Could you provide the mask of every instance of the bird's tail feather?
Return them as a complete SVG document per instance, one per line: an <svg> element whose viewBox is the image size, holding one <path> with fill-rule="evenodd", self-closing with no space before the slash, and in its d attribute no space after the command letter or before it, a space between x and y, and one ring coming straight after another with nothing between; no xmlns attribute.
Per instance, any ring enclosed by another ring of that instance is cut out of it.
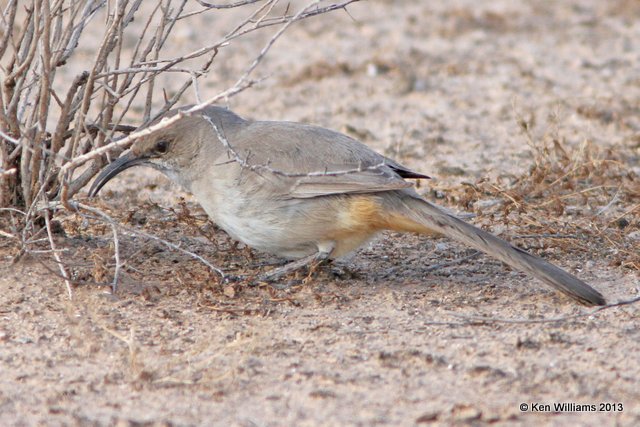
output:
<svg viewBox="0 0 640 427"><path fill-rule="evenodd" d="M540 258L530 254L497 237L453 216L424 200L411 197L407 197L402 200L403 209L395 211L403 220L390 222L396 224L393 228L399 231L415 231L428 234L438 233L454 239L498 259L516 269L530 274L580 302L587 305L605 305L606 301L600 293L576 277Z"/></svg>

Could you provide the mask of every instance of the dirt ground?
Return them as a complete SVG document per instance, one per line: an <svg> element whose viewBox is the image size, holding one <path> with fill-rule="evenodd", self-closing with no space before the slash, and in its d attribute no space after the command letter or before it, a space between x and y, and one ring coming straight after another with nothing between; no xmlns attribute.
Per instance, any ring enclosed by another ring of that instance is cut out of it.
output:
<svg viewBox="0 0 640 427"><path fill-rule="evenodd" d="M276 259L234 244L208 221L193 199L154 171L136 168L112 181L92 204L108 212L129 230L119 229L122 269L117 293L92 282L109 283L114 275L112 228L98 220L61 211L56 241L77 285L70 301L56 266L47 255L31 255L12 263L17 247L8 239L0 239L0 425L177 425L264 426L477 425L640 425L640 302L598 310L580 306L536 280L448 240L388 233L346 260L321 268L307 279L305 272L286 278L291 287L283 291L268 285L248 287L249 280L223 282L196 259L133 232L140 229L198 254L231 275L257 275ZM435 177L418 188L429 200L477 215L472 221L579 275L615 303L640 296L640 4L635 1L379 1L354 3L350 8L295 25L279 40L256 72L268 79L228 101L231 108L245 117L309 122L346 132L410 167ZM264 32L237 41L225 49L199 90L211 96L232 83L273 33ZM245 12L233 9L176 30L175 48L196 47L228 30ZM593 411L553 411L556 402L595 405ZM184 104L195 102L194 93L186 94Z"/></svg>

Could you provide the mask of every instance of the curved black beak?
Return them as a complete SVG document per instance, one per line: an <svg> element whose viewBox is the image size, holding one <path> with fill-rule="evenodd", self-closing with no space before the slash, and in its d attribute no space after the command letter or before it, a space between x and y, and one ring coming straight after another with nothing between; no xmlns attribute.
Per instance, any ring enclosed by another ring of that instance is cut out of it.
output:
<svg viewBox="0 0 640 427"><path fill-rule="evenodd" d="M89 197L94 197L106 183L121 172L134 166L148 162L148 157L136 157L130 152L121 156L104 168L94 181L89 191Z"/></svg>

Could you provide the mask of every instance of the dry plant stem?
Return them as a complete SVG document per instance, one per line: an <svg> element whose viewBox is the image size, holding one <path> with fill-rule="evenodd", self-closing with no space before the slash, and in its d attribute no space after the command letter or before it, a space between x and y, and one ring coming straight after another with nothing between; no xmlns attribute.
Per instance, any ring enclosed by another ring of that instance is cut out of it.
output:
<svg viewBox="0 0 640 427"><path fill-rule="evenodd" d="M91 207L86 205L82 205L82 208L100 217L107 222L110 226L112 231L114 246L114 258L115 262L114 275L111 286L113 294L117 291L118 282L122 265L120 258L120 248L118 235L116 222L112 218L102 211L96 208Z"/></svg>
<svg viewBox="0 0 640 427"><path fill-rule="evenodd" d="M53 238L49 216L49 211L45 209L44 214L45 222L50 245L53 255L59 268L61 273L64 278L65 285L67 290L68 296L70 300L73 298L73 294L69 277L70 277L67 271L65 266L61 260Z"/></svg>
<svg viewBox="0 0 640 427"><path fill-rule="evenodd" d="M169 4L165 3L159 2L159 6L162 10L161 19L156 29L153 39L153 44L150 43L149 47L153 46L152 53L152 60L158 59L160 49L166 39L164 33L167 22L175 22L175 17L169 21L168 17L169 11ZM145 109L143 115L143 122L145 122L149 119L151 112L154 87L155 87L155 73L152 73L147 86L147 92L145 105ZM184 0L179 8L181 10L175 15L179 15L180 11L183 9L186 2ZM170 29L169 29L166 34L168 36ZM170 28L174 26L170 24Z"/></svg>
<svg viewBox="0 0 640 427"><path fill-rule="evenodd" d="M118 33L119 26L124 18L125 9L128 2L123 0L117 3L118 7L114 16L107 17L112 21L108 25L108 29L104 36L94 61L94 65L91 70L87 79L86 85L79 113L76 119L75 126L77 130L82 127L85 122L87 114L89 110L92 95L94 94L94 87L98 71L104 68L109 54L115 46L115 38ZM77 155L77 149L81 135L77 132L72 141L71 157Z"/></svg>
<svg viewBox="0 0 640 427"><path fill-rule="evenodd" d="M136 380L138 376L142 369L138 360L138 350L135 341L135 331L133 327L130 328L128 338L125 336L101 324L99 326L106 332L119 340L123 342L127 345L129 352L129 365L132 377L132 380Z"/></svg>
<svg viewBox="0 0 640 427"><path fill-rule="evenodd" d="M134 70L136 62L141 65L146 59L156 42L156 37L152 37L149 41L145 49L139 54L140 48L153 20L160 9L161 4L159 1L148 17L137 41L129 65L129 70ZM131 94L127 102L122 109L116 123L120 124L126 114L135 100L138 93L143 87L146 80L142 79L130 88L136 76L136 72L131 71L126 72L123 80L117 92L118 99L122 99L130 92ZM98 77L107 77L115 74L111 72L107 72ZM112 139L113 133L110 133L108 140ZM141 70L146 75L147 71Z"/></svg>
<svg viewBox="0 0 640 427"><path fill-rule="evenodd" d="M14 58L21 63L16 69L12 71L7 78L7 83L12 83L20 76L22 76L30 65L35 55L37 48L37 43L31 41L36 40L41 36L39 24L38 23L40 19L40 7L42 0L33 3L32 6L31 13L28 14L27 30L23 34L24 38L20 41L25 43L21 46L29 50L25 53L23 49L23 55L18 54L19 58Z"/></svg>
<svg viewBox="0 0 640 427"><path fill-rule="evenodd" d="M3 25L5 28L5 32L0 42L0 58L3 56L8 46L10 36L13 32L15 19L17 10L17 0L10 0L7 5L1 17Z"/></svg>
<svg viewBox="0 0 640 427"><path fill-rule="evenodd" d="M49 110L49 105L51 97L51 88L53 71L51 67L51 46L50 42L51 30L51 18L49 6L49 1L42 1L42 19L44 23L41 37L39 39L42 55L40 60L42 73L41 75L39 99L39 104L37 114L37 130L34 145L34 153L31 159L31 172L30 193L34 194L38 192L40 183L43 182L41 172L45 172L44 168L41 169L41 163L46 136L46 126ZM27 200L28 204L32 200Z"/></svg>
<svg viewBox="0 0 640 427"><path fill-rule="evenodd" d="M108 78L104 78L103 83L96 77L96 83L102 83L103 93L103 100L101 104L103 108L100 114L101 118L101 128L105 130L105 131L99 133L93 146L102 146L107 137L113 137L113 131L107 132L108 126L111 122L114 114L114 109L119 99L118 93L116 92L118 83L119 76L115 75L110 82ZM120 65L122 50L122 45L124 38L124 24L117 26L117 34L116 38L117 42L115 49L114 57L115 67L119 67Z"/></svg>
<svg viewBox="0 0 640 427"><path fill-rule="evenodd" d="M21 246L19 254L13 259L15 260L19 259L23 254L31 252L28 248L28 244L36 238L37 234L43 230L35 230L34 221L36 217L36 214L39 210L37 200L42 197L45 201L43 194L43 188L41 187L38 193L35 197L36 200L33 202L25 212L15 209L8 208L16 213L20 213L24 218L24 224L22 225L20 243L21 241ZM50 245L52 251L57 251L51 237L49 237ZM50 232L50 227L44 226L47 232ZM47 219L45 216L45 225L47 224ZM67 280L69 276L62 276Z"/></svg>
<svg viewBox="0 0 640 427"><path fill-rule="evenodd" d="M270 0L258 9L250 16L230 32L220 41L206 47L201 48L189 54L166 60L141 62L137 65L144 66L154 65L161 62L166 64L156 72L162 72L174 67L178 63L199 57L213 51L207 64L195 73L200 76L207 72L210 67L210 63L217 53L218 49L227 45L232 40L254 31L270 26L286 23L293 19L298 20L304 19L324 13L340 9L346 10L347 5L359 0L351 0L338 3L322 8L304 12L298 17L285 16L277 18L267 18L268 13L279 0ZM178 99L191 83L190 79L185 82L181 89L166 104L163 108L150 119L152 121L167 111L176 103ZM184 19L192 14L186 14L177 19ZM256 20L255 18L263 12L265 13ZM248 28L244 28L251 23L255 24ZM114 72L119 72L122 70L114 70ZM141 83L147 80L142 79Z"/></svg>
<svg viewBox="0 0 640 427"><path fill-rule="evenodd" d="M83 210L92 214L97 218L110 224L114 241L114 249L115 269L114 276L111 287L114 293L117 289L118 281L123 264L120 258L120 248L119 239L117 231L118 228L128 233L141 236L160 243L171 249L185 254L197 260L207 267L213 272L218 274L223 281L226 277L224 272L199 255L194 253L166 240L148 233L121 225L103 211L97 208L73 201L68 201L72 205L71 210L82 214ZM54 254L56 261L60 268L69 292L71 296L70 277L61 261L57 252L59 252L54 243L48 219L49 211L61 207L61 202L52 202L44 201L33 209L44 212L51 250ZM31 212L19 212L28 218ZM18 237L5 233L13 238L19 238ZM25 242L25 236L22 236L22 241ZM25 250L25 252L34 252L29 250Z"/></svg>
<svg viewBox="0 0 640 427"><path fill-rule="evenodd" d="M2 236L6 238L14 239L18 239L18 237L14 235L1 230L0 231L0 236Z"/></svg>
<svg viewBox="0 0 640 427"><path fill-rule="evenodd" d="M262 0L242 0L226 5L215 4L201 0L196 0L199 4L208 9L226 9L233 8L250 4L253 4Z"/></svg>
<svg viewBox="0 0 640 427"><path fill-rule="evenodd" d="M158 61L157 59L152 61L142 61L138 62L138 66L146 66L141 71L146 75L134 87L126 91L122 91L121 96L129 95L131 93L135 95L143 83L152 82L155 75L163 72L170 71L178 63L212 52L203 67L197 71L188 71L191 78L187 80L171 99L166 102L164 107L159 110L154 116L144 121L143 125L155 119L173 107L185 91L193 82L193 75L199 77L205 74L209 69L218 51L219 47L224 46L231 37L237 31L237 27L223 39L223 41L206 48L198 50L195 54L184 56L168 61ZM180 16L184 2L177 13L170 20L170 27L171 29L176 21L190 15L189 14ZM141 58L145 58L159 37L154 37ZM246 25L262 8L260 8L240 25L238 28ZM156 64L162 62L167 63L163 66L155 69L149 69L148 65ZM159 42L163 45L170 31L166 31ZM258 29L258 26L247 31L248 32ZM146 76L148 70L152 72L150 76ZM127 105L122 114L130 107ZM123 70L115 70L114 73L118 73ZM136 52L138 47L136 45ZM129 103L133 98L132 96Z"/></svg>
<svg viewBox="0 0 640 427"><path fill-rule="evenodd" d="M214 266L208 261L202 257L190 251L184 249L166 240L145 232L138 230L134 230L123 226L118 224L118 227L130 233L142 236L151 240L153 240L163 244L171 249L181 252L199 261L206 266L211 270L219 275L223 280L226 276L222 270Z"/></svg>
<svg viewBox="0 0 640 427"><path fill-rule="evenodd" d="M609 202L604 206L597 211L595 215L596 216L602 215L605 212L610 209L613 205L619 201L619 197L621 188L619 187L618 187L616 192Z"/></svg>
<svg viewBox="0 0 640 427"><path fill-rule="evenodd" d="M109 215L98 209L85 204L69 201L73 204L72 211L85 210L99 216L101 218L107 222L112 226L112 230L116 227L133 234L139 235L152 240L159 242L172 249L183 253L199 261L216 273L220 275L223 280L225 277L224 272L220 269L214 266L204 258L192 252L186 250L172 243L153 235L139 230L135 230L124 226L118 223L112 218ZM117 265L121 265L119 259L116 259ZM56 205L54 202L48 205L52 207ZM119 252L117 252L117 256L119 257Z"/></svg>
<svg viewBox="0 0 640 427"><path fill-rule="evenodd" d="M640 210L640 203L638 203L627 210L615 218L608 222L608 224L610 224L618 221L624 217L628 215L630 215L634 212L638 210Z"/></svg>
<svg viewBox="0 0 640 427"><path fill-rule="evenodd" d="M63 145L64 137L74 116L73 106L76 95L83 85L84 86L89 76L89 72L84 72L76 76L68 90L63 104L61 109L60 120L53 135L51 143L51 151L57 154ZM49 167L52 168L55 157L51 155Z"/></svg>
<svg viewBox="0 0 640 427"><path fill-rule="evenodd" d="M116 68L120 61L124 27L131 22L134 12L140 6L140 1L136 1L127 14L126 9L128 2L123 1L118 4L117 11L111 22L95 61L95 66L85 79L86 80L80 113L76 119L76 131L73 140L67 153L72 157L78 152L78 145L79 137L83 134L82 129L86 127L86 116L95 84L98 83L104 91L107 101L102 103L105 107L102 112L102 130L96 142L90 140L90 145L94 147L102 145L105 138L112 138L115 128L119 125L122 115L111 129L108 125L113 117L114 107L121 96L116 90L118 82L117 75L110 81L98 82L98 72L106 66L108 55L115 49ZM103 164L101 158L71 184L71 190L74 194L91 179Z"/></svg>
<svg viewBox="0 0 640 427"><path fill-rule="evenodd" d="M17 169L13 168L14 169L5 170L1 168L0 169L0 178L4 176L14 175L17 173Z"/></svg>
<svg viewBox="0 0 640 427"><path fill-rule="evenodd" d="M11 161L19 162L20 170L17 179L21 184L23 201L27 206L34 199L32 195L38 192L43 177L50 176L53 162L57 154L58 146L50 150L44 147L48 136L45 128L50 108L50 100L52 96L57 100L57 96L51 89L56 67L63 64L63 51L69 54L74 50L68 44L76 33L72 29L72 23L63 28L62 15L70 8L69 16L76 17L79 4L75 4L64 10L62 1L50 2L41 0L32 2L25 10L25 26L6 32L1 51L4 56L8 47L13 48L13 55L7 69L8 75L2 82L3 95L9 104L2 103L1 127L20 140L21 151ZM2 205L14 204L17 200L9 200L11 187L15 187L16 180L9 184L5 181L2 185ZM12 30L17 2L11 2L3 17L5 21L9 19ZM53 154L43 163L43 156ZM40 55L30 54L38 50ZM3 143L3 154L7 151ZM64 122L65 113L60 121Z"/></svg>

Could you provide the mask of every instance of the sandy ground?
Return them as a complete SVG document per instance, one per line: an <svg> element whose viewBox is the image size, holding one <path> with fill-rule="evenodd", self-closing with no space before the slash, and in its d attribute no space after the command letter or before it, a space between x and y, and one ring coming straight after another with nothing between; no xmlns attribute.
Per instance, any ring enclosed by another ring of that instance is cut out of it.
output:
<svg viewBox="0 0 640 427"><path fill-rule="evenodd" d="M293 277L290 290L223 282L196 261L157 242L121 232L122 257L126 264L115 296L105 286L77 285L71 302L51 260L33 256L11 263L16 248L0 240L0 425L232 425L237 426L332 425L640 425L640 303L595 311L578 305L528 277L482 255L459 263L472 252L451 241L387 234L338 265L321 268L311 280ZM494 207L495 194L474 193L470 201L462 190L484 179L501 184L529 176L535 153L520 129L525 120L533 141L554 138L573 151L588 141L597 153L613 152L632 189L640 172L640 8L635 1L468 1L364 1L339 12L294 26L280 39L257 72L267 80L229 101L230 107L246 117L310 122L346 132L412 168L436 177L419 188L429 199L477 214L475 221L506 237L532 234L532 214L515 210L503 218ZM608 189L603 202L585 197L540 222L562 232L581 232L578 239L519 239L517 243L580 275L614 302L638 297L639 266L632 263L640 249L639 194ZM273 258L236 246L205 219L192 198L150 170L133 170L113 181L95 203L128 227L143 229L200 254L232 274L262 272ZM66 235L56 237L76 280L107 282L113 278L113 250L109 226L63 213L58 218ZM222 50L219 62L199 87L204 97L225 88L242 72L270 35L266 33L247 37ZM235 10L176 29L175 49L195 48L228 29L244 12ZM552 411L555 403L593 404L596 412ZM190 91L183 103L195 101Z"/></svg>

